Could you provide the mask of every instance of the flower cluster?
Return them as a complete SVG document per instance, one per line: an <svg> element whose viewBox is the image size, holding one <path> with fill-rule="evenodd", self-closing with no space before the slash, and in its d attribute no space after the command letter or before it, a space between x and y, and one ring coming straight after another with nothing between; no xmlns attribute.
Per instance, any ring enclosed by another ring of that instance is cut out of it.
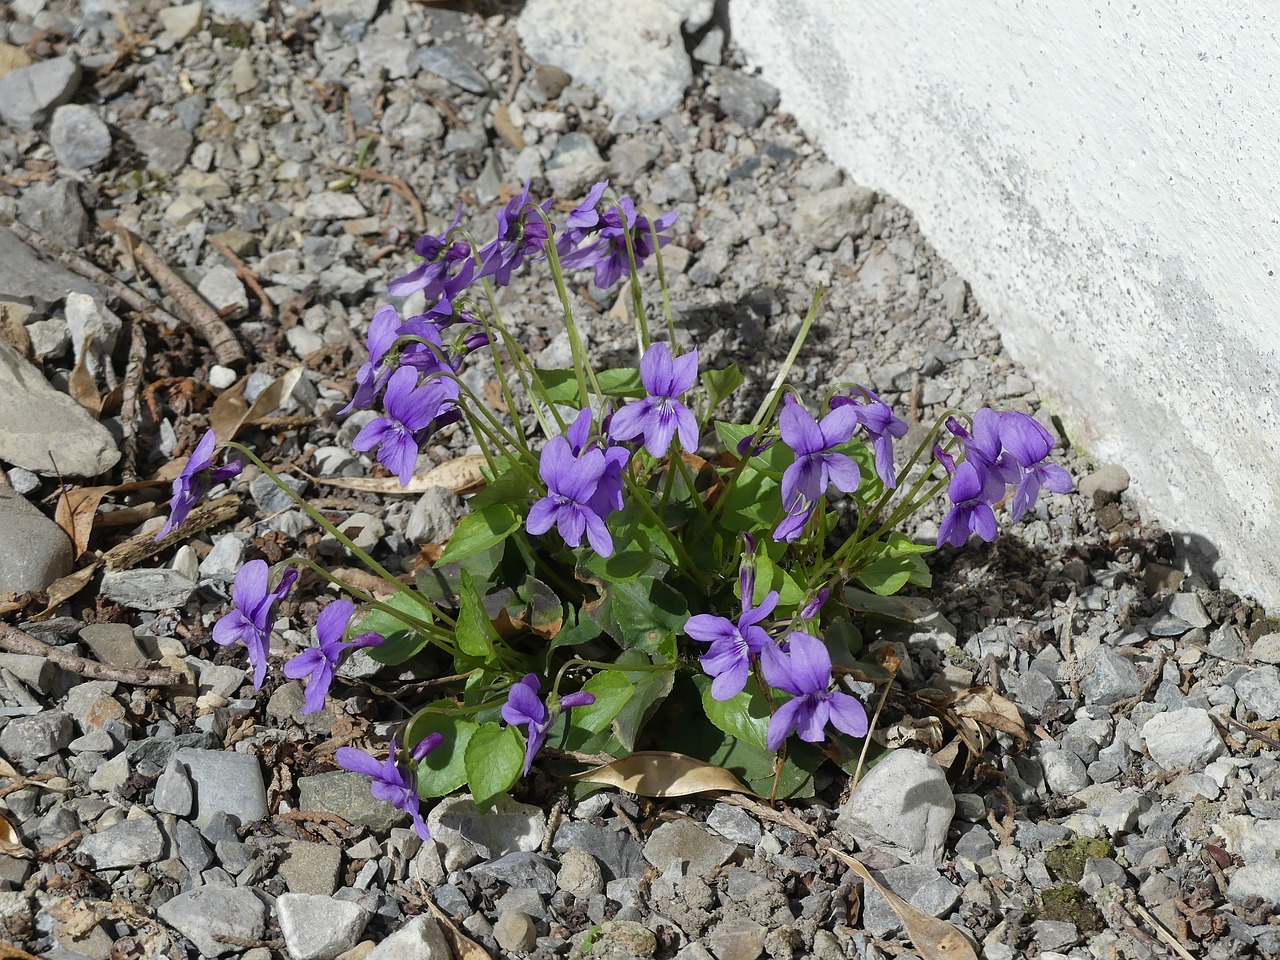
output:
<svg viewBox="0 0 1280 960"><path fill-rule="evenodd" d="M993 542L999 532L993 508L1005 498L1009 485L1014 487L1010 518L1016 522L1033 506L1042 488L1059 493L1069 492L1072 488L1070 476L1059 466L1045 462L1053 444L1051 433L1033 418L1017 411L999 412L982 407L973 415L972 430L967 430L952 418L947 421L947 429L962 442L966 456L959 465L938 447L934 453L951 477L947 493L952 505L939 529L937 545L962 546L970 534L976 534L986 542Z"/></svg>

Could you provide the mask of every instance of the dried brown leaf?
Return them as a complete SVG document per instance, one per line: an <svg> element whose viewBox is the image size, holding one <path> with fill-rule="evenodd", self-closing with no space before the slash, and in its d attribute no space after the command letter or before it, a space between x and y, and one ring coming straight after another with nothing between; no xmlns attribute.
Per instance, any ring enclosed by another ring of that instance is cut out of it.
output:
<svg viewBox="0 0 1280 960"><path fill-rule="evenodd" d="M574 775L575 780L604 784L641 796L656 798L676 797L708 792L724 791L755 796L753 792L727 770L686 755L665 751L639 751L628 756Z"/></svg>
<svg viewBox="0 0 1280 960"><path fill-rule="evenodd" d="M217 438L223 442L234 439L245 424L265 417L280 407L296 386L303 373L303 367L299 366L291 369L277 379L259 394L251 405L246 401L244 394L249 378L243 378L223 392L214 403L209 412L209 423Z"/></svg>
<svg viewBox="0 0 1280 960"><path fill-rule="evenodd" d="M483 947L462 933L449 917L428 896L424 899L438 923L448 943L455 960L489 960L490 956Z"/></svg>
<svg viewBox="0 0 1280 960"><path fill-rule="evenodd" d="M37 622L46 620L64 603L72 598L88 585L99 564L95 562L82 569L59 579L49 586L46 591L47 601L45 609L33 615L30 619Z"/></svg>
<svg viewBox="0 0 1280 960"><path fill-rule="evenodd" d="M88 354L86 350L74 367L69 377L68 384L68 391L72 398L91 414L96 419L101 416L103 404L102 398L97 386L85 363Z"/></svg>
<svg viewBox="0 0 1280 960"><path fill-rule="evenodd" d="M86 552L101 500L108 494L129 491L164 484L163 480L149 480L117 485L109 485L68 489L61 494L55 510L55 520L72 541L75 558Z"/></svg>
<svg viewBox="0 0 1280 960"><path fill-rule="evenodd" d="M0 853L13 857L22 858L27 858L31 856L31 852L22 842L15 827L4 816L0 814Z"/></svg>
<svg viewBox="0 0 1280 960"><path fill-rule="evenodd" d="M925 960L978 960L975 950L958 928L946 921L932 917L907 903L878 881L863 863L838 850L830 849L833 854L856 873L864 882L878 891L901 920L904 928L916 951Z"/></svg>
<svg viewBox="0 0 1280 960"><path fill-rule="evenodd" d="M952 707L958 715L995 730L1006 733L1026 743L1029 739L1025 723L1016 705L989 686L981 686L958 691L953 696Z"/></svg>
<svg viewBox="0 0 1280 960"><path fill-rule="evenodd" d="M424 475L412 477L408 485L402 487L397 477L373 478L310 477L314 482L343 489L387 495L418 495L433 487L444 487L459 495L475 493L487 484L481 469L486 461L482 455L465 455L434 467Z"/></svg>

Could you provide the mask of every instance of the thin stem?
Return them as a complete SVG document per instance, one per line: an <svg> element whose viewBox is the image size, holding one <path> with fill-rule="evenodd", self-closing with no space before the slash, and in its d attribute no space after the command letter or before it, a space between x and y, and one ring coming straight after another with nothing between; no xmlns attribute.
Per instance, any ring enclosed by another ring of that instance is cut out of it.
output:
<svg viewBox="0 0 1280 960"><path fill-rule="evenodd" d="M803 320L801 328L787 356L777 374L768 394L751 422L752 425L758 425L768 421L780 399L783 385L799 353L816 317L823 293L823 287L819 285L813 297L810 308Z"/></svg>
<svg viewBox="0 0 1280 960"><path fill-rule="evenodd" d="M872 738L871 733L875 728L896 675L896 671L889 678L885 685L875 712L870 722L862 747L852 780L851 791L857 788Z"/></svg>

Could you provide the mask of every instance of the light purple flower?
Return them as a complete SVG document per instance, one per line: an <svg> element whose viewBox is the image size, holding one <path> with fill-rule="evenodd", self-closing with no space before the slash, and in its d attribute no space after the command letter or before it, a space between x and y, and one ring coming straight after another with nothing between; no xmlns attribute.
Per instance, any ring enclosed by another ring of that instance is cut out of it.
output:
<svg viewBox="0 0 1280 960"><path fill-rule="evenodd" d="M830 484L847 493L855 492L860 482L860 472L854 460L834 449L849 441L858 424L858 417L853 405L837 405L818 423L789 393L779 416L781 440L795 452L795 461L782 473L781 498L786 515L773 534L775 540L791 542L798 537Z"/></svg>
<svg viewBox="0 0 1280 960"><path fill-rule="evenodd" d="M604 453L598 449L589 449L579 457L574 456L568 439L563 435L551 439L543 448L540 459L540 475L548 487L548 494L533 504L526 522L527 532L536 535L545 534L554 524L569 547L579 547L584 531L592 548L602 557L609 557L613 551L612 538L597 507L596 497L608 464Z"/></svg>
<svg viewBox="0 0 1280 960"><path fill-rule="evenodd" d="M640 362L641 381L648 395L643 399L629 402L612 416L609 433L615 440L629 440L643 434L645 448L655 458L665 456L674 436L678 434L682 448L690 452L696 451L698 444L698 424L691 411L678 398L694 386L698 372L698 349L674 359L666 343L656 341L646 351Z"/></svg>
<svg viewBox="0 0 1280 960"><path fill-rule="evenodd" d="M1053 446L1053 437L1045 427L1028 415L1013 411L1000 414L999 434L1001 443L1016 465L1006 471L1007 481L1016 485L1011 505L1011 519L1016 522L1033 506L1042 487L1056 493L1069 493L1074 485L1066 470L1054 464L1044 462Z"/></svg>
<svg viewBox="0 0 1280 960"><path fill-rule="evenodd" d="M836 397L831 400L832 409L840 405L851 405L856 412L859 422L872 440L877 474L887 487L896 488L897 482L893 456L893 439L905 436L909 429L907 423L897 416L889 405L883 402L875 392L865 388L858 388L864 391L867 401L858 405L851 397Z"/></svg>
<svg viewBox="0 0 1280 960"><path fill-rule="evenodd" d="M154 539L159 540L181 525L199 500L212 485L223 482L238 475L243 469L242 461L238 459L220 467L213 467L213 457L216 446L216 438L213 430L209 429L200 440L177 477L172 481L172 496L170 504L171 515Z"/></svg>
<svg viewBox="0 0 1280 960"><path fill-rule="evenodd" d="M402 321L395 307L388 304L377 309L370 321L366 339L369 358L358 370L356 376L356 389L350 401L337 415L345 415L354 410L370 408L390 375L392 369L383 365L382 361L398 337Z"/></svg>
<svg viewBox="0 0 1280 960"><path fill-rule="evenodd" d="M394 738L389 744L388 758L384 763L353 747L341 747L336 751L335 760L344 769L372 778L371 793L375 799L381 800L410 815L415 831L423 841L430 840L430 833L420 814L420 805L415 772L398 764L396 759L398 748ZM420 760L443 741L441 733L428 734L415 750L414 759ZM431 744L423 750L423 744Z"/></svg>
<svg viewBox="0 0 1280 960"><path fill-rule="evenodd" d="M648 218L638 212L632 199L625 196L601 210L597 209L609 181L601 181L592 187L587 197L566 219L566 229L556 246L564 269L595 268L594 283L602 289L610 287L630 270L626 239L629 232L637 270L654 253L653 230L658 234L658 246L665 246L672 238L666 231L677 220L677 213L673 211L661 215L653 220L652 231Z"/></svg>
<svg viewBox="0 0 1280 960"><path fill-rule="evenodd" d="M761 662L765 678L771 686L791 694L793 698L778 708L769 723L766 740L768 749L776 751L793 731L802 739L812 743L824 741L827 723L854 737L864 737L869 729L864 707L854 698L842 692L829 690L833 673L830 656L822 640L797 630L788 636L790 655L784 654L772 642L763 648Z"/></svg>
<svg viewBox="0 0 1280 960"><path fill-rule="evenodd" d="M530 184L526 182L523 191L506 203L497 215L498 227L496 237L480 250L480 259L483 265L476 280L492 277L497 286L507 286L512 274L530 254L542 248L548 238L547 222L541 217L524 209L529 202ZM545 212L549 212L552 201L548 199L539 205Z"/></svg>
<svg viewBox="0 0 1280 960"><path fill-rule="evenodd" d="M270 589L270 570L265 560L257 559L245 563L235 576L232 592L233 608L213 625L212 639L220 645L226 646L241 641L246 647L250 661L254 668L254 689L260 689L264 680L268 662L270 631L275 607L289 591L298 577L298 571L293 567L286 568L275 590Z"/></svg>
<svg viewBox="0 0 1280 960"><path fill-rule="evenodd" d="M630 459L630 451L624 447L614 444L607 431L607 426L611 418L606 415L602 425L602 434L599 440L605 459L605 468L594 493L586 505L594 513L604 518L614 511L622 509L624 504L623 494L624 486L623 473ZM588 446L594 421L590 408L584 408L565 432L565 436L575 457L581 456Z"/></svg>
<svg viewBox="0 0 1280 960"><path fill-rule="evenodd" d="M476 265L470 244L463 241L449 241L448 236L460 221L463 207L459 204L455 218L440 236L428 235L421 237L415 244L415 251L424 260L408 273L391 281L388 285L388 292L394 296L407 296L421 289L428 304L442 298L450 301L474 279Z"/></svg>
<svg viewBox="0 0 1280 960"><path fill-rule="evenodd" d="M700 614L690 617L684 628L685 633L697 641L710 644L710 648L700 659L701 668L714 679L711 686L712 697L719 701L729 700L745 689L748 679L751 659L759 657L764 646L772 644L766 631L758 624L770 615L779 603L778 591L769 591L758 607L752 607L751 590L742 593L742 611L736 623L724 617L707 614Z"/></svg>
<svg viewBox="0 0 1280 960"><path fill-rule="evenodd" d="M948 496L953 505L940 526L936 546L941 547L944 543L956 547L963 546L971 532L975 533L986 542L993 542L998 534L998 527L988 489L984 489L988 478L995 475L979 461L966 460L957 466L948 489ZM1003 496L1004 486L1001 481L996 502Z"/></svg>
<svg viewBox="0 0 1280 960"><path fill-rule="evenodd" d="M454 410L457 386L444 378L435 378L419 385L417 371L411 367L401 367L389 378L384 403L387 415L374 419L365 425L352 443L354 449L365 452L377 447L376 459L398 476L402 486L407 485L413 475L422 436L435 419Z"/></svg>
<svg viewBox="0 0 1280 960"><path fill-rule="evenodd" d="M549 709L539 696L540 680L535 674L529 673L511 687L508 698L501 711L502 719L511 726L525 726L527 742L524 769L524 775L528 774L533 760L545 742L548 732L562 710L594 704L595 696L587 692L570 693L558 699L558 703Z"/></svg>
<svg viewBox="0 0 1280 960"><path fill-rule="evenodd" d="M290 660L283 668L284 675L292 679L308 678L303 713L310 714L321 710L336 671L350 650L382 644L384 637L374 632L364 633L345 643L342 639L354 613L354 605L347 599L339 599L326 606L317 619L316 627L317 645L307 649Z"/></svg>

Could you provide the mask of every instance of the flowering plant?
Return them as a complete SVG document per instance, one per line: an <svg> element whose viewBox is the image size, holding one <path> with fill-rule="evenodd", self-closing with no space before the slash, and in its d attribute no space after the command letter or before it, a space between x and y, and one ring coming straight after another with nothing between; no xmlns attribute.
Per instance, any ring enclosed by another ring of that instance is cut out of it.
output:
<svg viewBox="0 0 1280 960"><path fill-rule="evenodd" d="M262 684L275 606L306 567L344 593L320 613L317 644L284 665L285 676L307 680L306 710L321 709L343 659L360 646L387 666L415 662L438 678L432 697L402 719L385 763L350 747L338 752L342 766L371 775L375 795L397 804L423 833L419 802L467 787L482 808L516 784L545 746L565 754L619 757L646 746L667 746L724 766L759 792L810 795L821 763L851 764L853 739L867 736L866 681L884 675L862 655L856 598L931 584L923 556L935 548L898 533L902 521L945 489L951 503L935 546L997 537L996 510L1012 485L1015 522L1045 489L1065 493L1071 480L1047 460L1052 437L1022 412L949 414L932 427L907 457L894 449L909 427L865 385L832 383L824 395L802 396L786 379L817 313L821 290L755 416L744 424L716 418L723 403L748 384L736 365L707 367L696 346L683 348L671 318L660 257L676 215L650 216L600 182L560 224L525 190L500 209L495 238L477 246L455 219L444 233L417 241L421 264L389 285L392 295L422 294L427 309L405 318L390 304L375 312L349 411L379 408L353 441L407 485L426 440L451 423L464 423L484 459L485 486L469 498L469 512L414 578L396 576L282 483L313 519L386 583L385 592L368 594L308 559L286 560L274 579L263 560L251 560L235 579L234 607L213 629L218 644L243 642ZM540 369L501 318L496 293L527 262L549 271L562 305L573 365L565 369ZM634 366L596 370L574 318L564 272L590 269L598 286L627 279L636 337ZM212 468L211 434L175 489L173 523L179 523L202 488L231 469ZM463 368L480 351L490 356L506 419L471 391ZM650 259L656 262L662 308L646 309L639 280ZM253 451L228 443L264 469Z"/></svg>

